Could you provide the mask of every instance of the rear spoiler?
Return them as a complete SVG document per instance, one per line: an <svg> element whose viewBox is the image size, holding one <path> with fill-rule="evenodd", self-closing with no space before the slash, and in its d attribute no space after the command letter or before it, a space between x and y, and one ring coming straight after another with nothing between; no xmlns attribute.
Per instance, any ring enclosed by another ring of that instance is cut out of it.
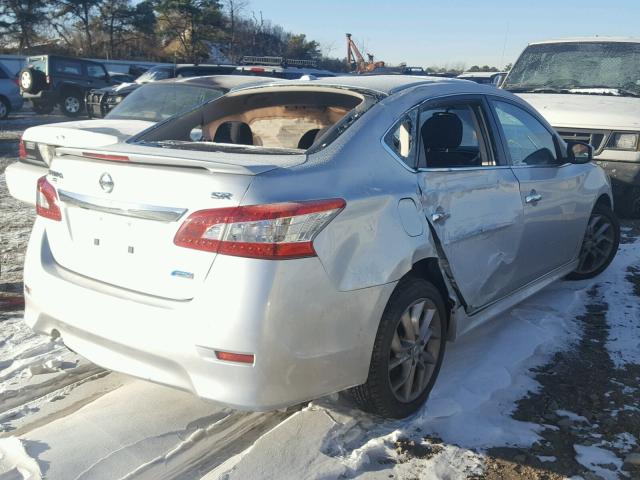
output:
<svg viewBox="0 0 640 480"><path fill-rule="evenodd" d="M272 155L260 155L260 160L268 160L264 162L252 162L246 165L230 162L228 153L213 154L207 151L207 155L216 156L210 160L180 157L175 155L163 155L162 153L177 152L158 148L159 154L128 153L117 151L111 151L103 150L97 151L84 148L60 147L56 149L56 160L64 160L65 155L77 158L84 158L91 160L147 165L163 166L183 168L197 168L205 170L211 173L221 173L241 175L257 175L286 165L267 162ZM238 154L230 154L235 156Z"/></svg>

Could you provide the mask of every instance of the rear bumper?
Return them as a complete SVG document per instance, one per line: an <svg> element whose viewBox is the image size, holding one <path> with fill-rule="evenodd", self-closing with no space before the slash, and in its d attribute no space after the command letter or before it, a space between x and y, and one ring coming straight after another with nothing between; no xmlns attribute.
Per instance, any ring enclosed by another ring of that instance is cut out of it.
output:
<svg viewBox="0 0 640 480"><path fill-rule="evenodd" d="M25 263L25 320L36 331L49 334L55 329L70 348L103 367L182 389L235 408L254 410L267 410L295 404L362 383L366 380L373 343L382 311L395 285L391 284L349 292L335 291L318 258L284 261L254 260L218 255L207 279L199 288L197 297L189 301L171 301L110 286L65 270L57 264L50 251L44 225L48 220L39 218L34 225ZM255 354L255 363L250 365L217 361L215 350Z"/></svg>
<svg viewBox="0 0 640 480"><path fill-rule="evenodd" d="M39 166L17 161L7 166L5 173L5 178L9 192L13 197L21 201L35 206L37 182L39 178L47 174L48 168L43 166Z"/></svg>

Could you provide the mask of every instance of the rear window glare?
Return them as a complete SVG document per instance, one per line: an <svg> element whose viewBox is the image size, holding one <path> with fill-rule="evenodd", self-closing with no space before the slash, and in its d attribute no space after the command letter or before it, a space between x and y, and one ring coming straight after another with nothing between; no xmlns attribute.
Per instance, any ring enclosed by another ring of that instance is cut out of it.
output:
<svg viewBox="0 0 640 480"><path fill-rule="evenodd" d="M225 96L208 103L185 114L168 120L132 138L129 142L162 147L206 151L244 151L249 150L253 153L296 153L323 148L335 139L379 99L368 93L338 88L276 87L267 87Z"/></svg>

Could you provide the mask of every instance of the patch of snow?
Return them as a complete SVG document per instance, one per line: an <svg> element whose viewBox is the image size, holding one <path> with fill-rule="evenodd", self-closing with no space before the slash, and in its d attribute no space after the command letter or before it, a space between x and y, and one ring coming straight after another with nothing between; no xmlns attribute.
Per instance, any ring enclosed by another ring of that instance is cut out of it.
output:
<svg viewBox="0 0 640 480"><path fill-rule="evenodd" d="M560 409L555 411L556 415L567 418L572 421L577 422L579 422L590 423L586 417L578 415L573 412L572 412L565 410Z"/></svg>
<svg viewBox="0 0 640 480"><path fill-rule="evenodd" d="M15 438L0 438L0 478L10 480L42 480L42 473L38 464L34 459L27 454L21 441Z"/></svg>
<svg viewBox="0 0 640 480"><path fill-rule="evenodd" d="M617 457L614 453L608 450L595 446L573 445L576 452L576 461L585 467L606 480L617 480L619 477L619 471L623 464L623 461Z"/></svg>
<svg viewBox="0 0 640 480"><path fill-rule="evenodd" d="M633 284L626 279L629 274L626 268L630 266L640 267L638 242L627 244L622 244L613 262L597 279L600 286L600 292L608 305L607 322L610 328L606 346L612 360L617 368L623 368L628 363L640 363L640 302L634 291Z"/></svg>
<svg viewBox="0 0 640 480"><path fill-rule="evenodd" d="M538 459L542 462L555 462L557 459L557 457L553 456L538 456Z"/></svg>

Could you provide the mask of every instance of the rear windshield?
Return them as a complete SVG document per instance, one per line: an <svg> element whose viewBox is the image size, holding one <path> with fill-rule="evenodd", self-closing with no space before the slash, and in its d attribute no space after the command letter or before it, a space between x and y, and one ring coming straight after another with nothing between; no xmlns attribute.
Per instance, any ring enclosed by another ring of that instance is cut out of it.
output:
<svg viewBox="0 0 640 480"><path fill-rule="evenodd" d="M302 150L323 148L347 128L376 102L377 98L362 92L336 88L276 88L273 87L224 97L217 101L206 104L199 108L182 116L171 119L131 140L134 142L166 147L206 151L236 151L249 149L256 153L298 153Z"/></svg>
<svg viewBox="0 0 640 480"><path fill-rule="evenodd" d="M136 119L157 122L164 120L174 115L188 111L206 102L217 98L224 94L226 90L219 88L209 88L185 84L172 83L164 84L151 83L142 86L131 93L105 117L109 119Z"/></svg>
<svg viewBox="0 0 640 480"><path fill-rule="evenodd" d="M174 73L173 68L169 67L153 67L141 75L136 79L136 83L144 83L151 82L173 78Z"/></svg>
<svg viewBox="0 0 640 480"><path fill-rule="evenodd" d="M47 73L46 66L46 59L42 58L35 58L33 59L29 59L28 64L31 67L44 73Z"/></svg>

